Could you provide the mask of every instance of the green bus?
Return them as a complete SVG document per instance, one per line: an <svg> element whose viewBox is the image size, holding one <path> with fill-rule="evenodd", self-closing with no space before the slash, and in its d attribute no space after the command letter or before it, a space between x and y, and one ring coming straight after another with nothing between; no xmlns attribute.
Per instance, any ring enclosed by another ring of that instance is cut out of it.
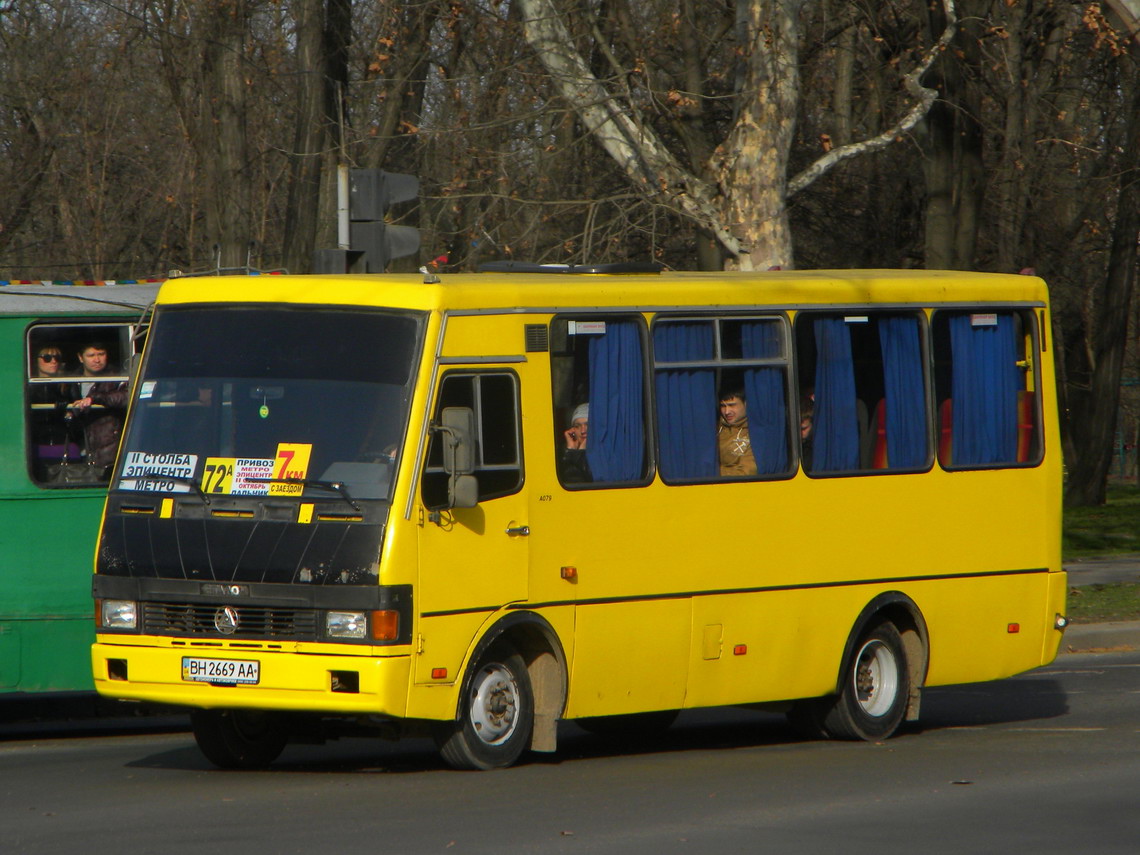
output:
<svg viewBox="0 0 1140 855"><path fill-rule="evenodd" d="M109 473L122 427L129 375L138 355L158 283L111 284L95 287L72 284L0 284L0 520L0 696L53 692L93 692L90 652L95 630L91 602L91 565Z"/></svg>

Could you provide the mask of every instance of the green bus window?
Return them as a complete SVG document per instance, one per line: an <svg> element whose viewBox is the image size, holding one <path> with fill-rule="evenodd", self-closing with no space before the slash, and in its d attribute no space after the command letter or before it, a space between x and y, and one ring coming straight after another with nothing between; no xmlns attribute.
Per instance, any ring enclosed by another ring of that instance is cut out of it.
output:
<svg viewBox="0 0 1140 855"><path fill-rule="evenodd" d="M27 464L32 481L44 487L59 487L107 484L121 434L128 394L127 385L135 351L131 325L120 323L92 324L37 324L29 328L26 339Z"/></svg>

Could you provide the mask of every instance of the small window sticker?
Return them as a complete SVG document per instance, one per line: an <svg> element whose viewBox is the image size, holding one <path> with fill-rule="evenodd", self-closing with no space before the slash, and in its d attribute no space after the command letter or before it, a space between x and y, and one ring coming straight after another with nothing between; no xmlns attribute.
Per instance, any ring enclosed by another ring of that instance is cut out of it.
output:
<svg viewBox="0 0 1140 855"><path fill-rule="evenodd" d="M150 380L143 383L140 388L140 393L139 395L140 399L148 399L152 397L158 381Z"/></svg>
<svg viewBox="0 0 1140 855"><path fill-rule="evenodd" d="M996 313L977 313L970 316L971 324L972 327L988 327L997 326L998 321Z"/></svg>
<svg viewBox="0 0 1140 855"><path fill-rule="evenodd" d="M568 335L604 335L606 332L606 321L578 321L572 320L568 322Z"/></svg>

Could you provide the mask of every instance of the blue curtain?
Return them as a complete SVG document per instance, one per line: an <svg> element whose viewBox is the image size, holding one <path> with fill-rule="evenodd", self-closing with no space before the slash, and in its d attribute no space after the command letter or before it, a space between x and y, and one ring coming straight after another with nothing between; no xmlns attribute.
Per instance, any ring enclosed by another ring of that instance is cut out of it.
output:
<svg viewBox="0 0 1140 855"><path fill-rule="evenodd" d="M923 373L923 361L917 317L887 317L879 319L878 326L883 360L886 418L887 454L890 468L919 468L927 462L926 412Z"/></svg>
<svg viewBox="0 0 1140 855"><path fill-rule="evenodd" d="M590 336L589 347L590 420L586 456L594 482L641 480L644 474L645 438L643 403L643 358L638 325L631 321L607 321L605 334Z"/></svg>
<svg viewBox="0 0 1140 855"><path fill-rule="evenodd" d="M850 331L842 318L817 318L814 322L817 356L815 383L814 432L814 455L812 467L813 471L837 471L858 469L860 461L860 441Z"/></svg>
<svg viewBox="0 0 1140 855"><path fill-rule="evenodd" d="M1019 384L1013 317L1008 313L998 314L996 325L973 326L969 313L950 318L952 362L952 436L954 465L971 465L1015 462L1017 450L1017 395Z"/></svg>
<svg viewBox="0 0 1140 855"><path fill-rule="evenodd" d="M787 420L788 416L785 400L785 387L782 369L773 366L749 368L744 373L749 435L759 475L787 472L789 461ZM782 355L782 328L777 322L745 322L742 327L743 358L774 358Z"/></svg>
<svg viewBox="0 0 1140 855"><path fill-rule="evenodd" d="M659 323L654 329L654 354L658 368L655 379L659 441L659 467L664 478L671 479L707 479L716 477L719 471L716 453L717 406L714 370L708 369L659 369L663 363L692 360L711 359L714 354L713 326L708 322Z"/></svg>

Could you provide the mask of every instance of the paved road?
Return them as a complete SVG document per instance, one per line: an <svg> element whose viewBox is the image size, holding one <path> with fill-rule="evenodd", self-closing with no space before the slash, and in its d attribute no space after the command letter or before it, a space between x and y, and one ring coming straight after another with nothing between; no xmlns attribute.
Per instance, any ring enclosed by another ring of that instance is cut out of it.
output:
<svg viewBox="0 0 1140 855"><path fill-rule="evenodd" d="M785 855L949 855L1001 853L1136 855L1140 829L1136 794L1140 789L1140 651L1064 656L1053 665L1009 680L931 690L924 700L922 728L879 744L800 742L779 716L739 709L685 713L668 735L632 743L610 743L563 724L563 748L553 757L531 757L515 769L487 774L445 771L429 742L349 740L324 746L291 746L273 770L254 774L212 771L187 734L143 734L0 741L0 851L36 855L113 852L117 855L251 855L340 853L511 855Z"/></svg>

